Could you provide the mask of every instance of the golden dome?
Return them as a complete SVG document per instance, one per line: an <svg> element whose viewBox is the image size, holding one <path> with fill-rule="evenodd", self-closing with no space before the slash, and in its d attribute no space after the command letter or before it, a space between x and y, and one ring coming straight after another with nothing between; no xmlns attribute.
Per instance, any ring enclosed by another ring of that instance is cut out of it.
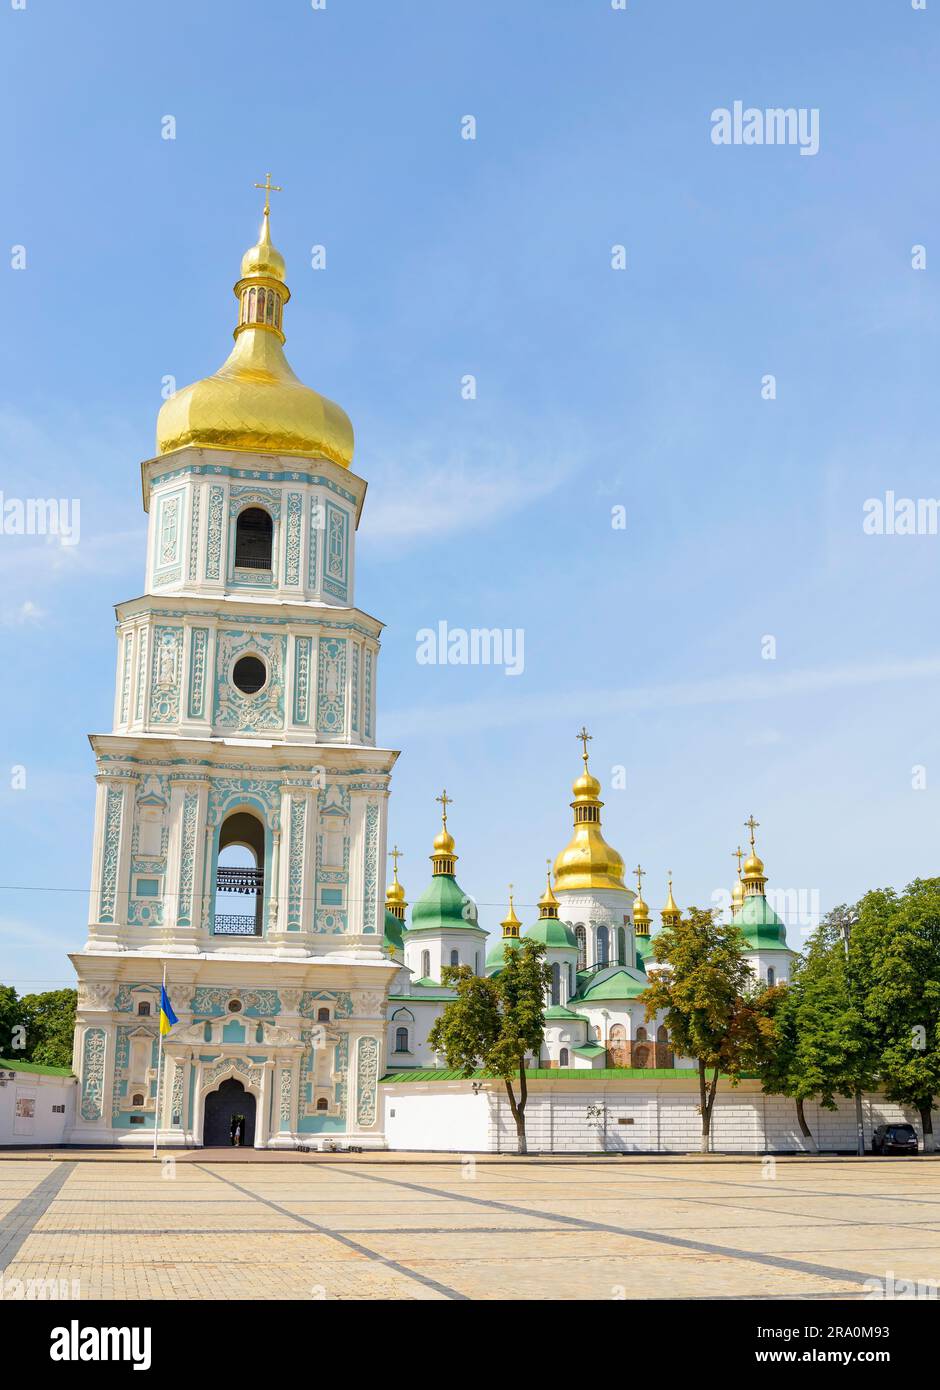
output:
<svg viewBox="0 0 940 1390"><path fill-rule="evenodd" d="M546 888L538 902L539 918L558 918L559 903L551 884L551 861L548 859L547 880Z"/></svg>
<svg viewBox="0 0 940 1390"><path fill-rule="evenodd" d="M617 851L607 844L601 832L600 810L603 804L599 799L600 782L589 773L586 746L590 736L584 729L578 736L584 742L583 771L573 784L574 833L568 845L557 857L554 864L555 891L569 891L596 888L627 891L623 881L624 861Z"/></svg>
<svg viewBox="0 0 940 1390"><path fill-rule="evenodd" d="M433 843L433 849L436 854L452 854L455 847L455 841L452 835L447 831L445 826L435 837Z"/></svg>
<svg viewBox="0 0 940 1390"><path fill-rule="evenodd" d="M233 289L240 306L234 346L226 362L213 374L178 391L163 404L157 422L157 453L162 455L185 446L325 458L342 467L350 467L355 442L351 423L343 409L303 384L294 374L283 352L282 314L291 294L285 282L285 260L270 241L269 207L266 201L259 240L242 258L241 277Z"/></svg>
<svg viewBox="0 0 940 1390"><path fill-rule="evenodd" d="M512 885L510 885L509 900L509 906L507 915L500 924L501 925L504 937L519 937L522 923L515 912L513 900Z"/></svg>
<svg viewBox="0 0 940 1390"><path fill-rule="evenodd" d="M635 923L641 922L648 923L650 919L650 914L648 904L638 895L634 900L632 911L633 918Z"/></svg>
<svg viewBox="0 0 940 1390"><path fill-rule="evenodd" d="M432 847L432 876L446 875L453 876L457 858L454 838L447 829L447 806L453 802L448 796L445 788L436 800L442 804L442 827L434 839Z"/></svg>
<svg viewBox="0 0 940 1390"><path fill-rule="evenodd" d="M681 918L681 910L675 901L673 894L671 871L668 877L668 890L666 903L661 911L661 920L665 926L677 925Z"/></svg>
<svg viewBox="0 0 940 1390"><path fill-rule="evenodd" d="M732 904L732 911L736 911L743 903L745 894L744 891L744 885L742 880L739 876L736 880L733 887L731 896Z"/></svg>
<svg viewBox="0 0 940 1390"><path fill-rule="evenodd" d="M742 878L743 882L743 890L746 895L753 892L762 892L766 882L764 863L756 853L754 831L759 825L751 814L745 825L749 829L750 841L750 853L744 862Z"/></svg>

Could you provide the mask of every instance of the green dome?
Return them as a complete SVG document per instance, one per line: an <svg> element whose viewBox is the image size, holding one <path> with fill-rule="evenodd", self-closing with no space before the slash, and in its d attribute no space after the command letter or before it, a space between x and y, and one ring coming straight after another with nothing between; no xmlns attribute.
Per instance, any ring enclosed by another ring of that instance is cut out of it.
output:
<svg viewBox="0 0 940 1390"><path fill-rule="evenodd" d="M645 974L647 963L654 960L652 944L652 937L639 935L635 937L636 943L636 953L637 969L642 970Z"/></svg>
<svg viewBox="0 0 940 1390"><path fill-rule="evenodd" d="M486 969L494 974L505 966L505 951L507 947L512 951L517 951L521 948L522 940L518 937L500 937L494 941L486 956Z"/></svg>
<svg viewBox="0 0 940 1390"><path fill-rule="evenodd" d="M384 947L403 953L403 924L393 913L386 909L384 919Z"/></svg>
<svg viewBox="0 0 940 1390"><path fill-rule="evenodd" d="M598 971L591 976L581 985L577 994L572 998L583 1002L590 1001L635 999L649 987L649 982L643 972L623 966L617 966L605 971Z"/></svg>
<svg viewBox="0 0 940 1390"><path fill-rule="evenodd" d="M433 876L429 885L412 907L410 933L427 931L452 930L472 931L484 936L485 932L478 924L476 906L460 887L452 875L438 874Z"/></svg>
<svg viewBox="0 0 940 1390"><path fill-rule="evenodd" d="M533 940L553 949L571 949L578 951L578 944L574 932L567 924L556 918L546 917L539 919L525 931L526 939Z"/></svg>
<svg viewBox="0 0 940 1390"><path fill-rule="evenodd" d="M768 903L764 894L752 894L745 897L742 905L734 914L733 921L742 931L751 949L787 949L785 927Z"/></svg>

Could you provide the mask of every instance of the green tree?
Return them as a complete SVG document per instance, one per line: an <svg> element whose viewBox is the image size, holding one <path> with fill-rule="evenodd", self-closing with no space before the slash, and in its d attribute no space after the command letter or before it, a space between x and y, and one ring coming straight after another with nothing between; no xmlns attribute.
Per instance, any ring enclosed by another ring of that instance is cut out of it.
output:
<svg viewBox="0 0 940 1390"><path fill-rule="evenodd" d="M16 1055L22 1056L22 1053L15 1053L13 1046L13 1029L23 1023L23 1011L21 1002L14 987L0 984L0 1056L11 1060Z"/></svg>
<svg viewBox="0 0 940 1390"><path fill-rule="evenodd" d="M505 963L498 975L485 978L475 975L468 966L444 967L441 982L456 990L457 998L449 1002L429 1033L428 1043L434 1051L444 1053L448 1066L460 1069L466 1077L479 1070L503 1079L517 1131L517 1148L520 1155L527 1152L525 1113L528 1096L525 1062L526 1054L539 1054L543 1040L545 999L552 975L544 960L544 945L524 939L518 951L505 951ZM518 1096L513 1084L518 1082Z"/></svg>
<svg viewBox="0 0 940 1390"><path fill-rule="evenodd" d="M77 998L76 989L61 989L22 997L21 1004L27 1031L27 1044L26 1059L44 1065L70 1067L72 1063L73 1039Z"/></svg>
<svg viewBox="0 0 940 1390"><path fill-rule="evenodd" d="M735 924L718 921L715 911L691 907L675 926L665 926L653 941L653 954L657 963L668 968L655 973L647 990L641 996L648 1022L663 1013L673 1050L697 1061L702 1122L701 1150L708 1152L713 1110L720 1073L725 1072L735 1084L742 1071L756 1067L773 1041L773 1023L765 992L760 990L744 957L747 942Z"/></svg>
<svg viewBox="0 0 940 1390"><path fill-rule="evenodd" d="M890 889L868 892L858 905L858 919L851 935L865 994L865 1012L877 1042L877 1065L881 1086L887 1098L916 1109L920 1114L925 1152L935 1151L932 1113L940 1087L940 878L914 880L900 896Z"/></svg>

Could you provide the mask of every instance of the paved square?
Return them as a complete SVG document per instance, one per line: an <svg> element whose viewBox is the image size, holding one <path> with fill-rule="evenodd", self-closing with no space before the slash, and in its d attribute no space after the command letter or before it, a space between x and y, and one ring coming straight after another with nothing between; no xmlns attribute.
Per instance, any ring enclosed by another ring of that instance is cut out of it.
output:
<svg viewBox="0 0 940 1390"><path fill-rule="evenodd" d="M51 1157L0 1157L0 1261L6 1298L13 1280L77 1280L82 1298L434 1299L797 1298L865 1297L871 1277L940 1282L940 1160L754 1159L477 1158L383 1155L305 1157L273 1162L221 1162L206 1150L178 1159L167 1178L161 1163L128 1154L76 1158L61 1150Z"/></svg>

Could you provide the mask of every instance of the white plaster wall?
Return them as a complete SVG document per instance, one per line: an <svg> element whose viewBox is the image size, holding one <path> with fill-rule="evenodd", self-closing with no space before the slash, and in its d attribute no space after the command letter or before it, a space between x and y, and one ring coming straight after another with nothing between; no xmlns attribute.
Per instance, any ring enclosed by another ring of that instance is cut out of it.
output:
<svg viewBox="0 0 940 1390"><path fill-rule="evenodd" d="M691 1082L669 1083L632 1090L612 1083L564 1088L566 1083L531 1082L526 1116L529 1150L562 1153L621 1152L698 1153L701 1133L697 1087ZM391 1149L482 1152L513 1151L516 1145L515 1125L502 1083L489 1083L486 1091L474 1097L469 1083L443 1082L418 1085L384 1085L387 1141ZM737 1090L725 1085L716 1099L712 1128L712 1149L717 1152L761 1153L802 1151L805 1145L798 1128L794 1103L783 1097L764 1096L755 1083L743 1083ZM834 1114L813 1103L806 1103L807 1119L821 1150L855 1152L855 1113L854 1102L843 1100ZM870 1149L872 1129L880 1123L908 1120L922 1138L918 1116L873 1094L863 1099L866 1145ZM590 1106L601 1113L588 1116Z"/></svg>
<svg viewBox="0 0 940 1390"><path fill-rule="evenodd" d="M19 1072L15 1079L0 1087L0 1146L25 1146L63 1144L66 1128L72 1125L77 1086L74 1078L51 1077L47 1075ZM30 1120L16 1117L16 1098L33 1098L34 1118ZM61 1114L53 1112L52 1105L65 1105L65 1111Z"/></svg>
<svg viewBox="0 0 940 1390"><path fill-rule="evenodd" d="M416 1084L400 1087L395 1095L387 1094L385 1098L385 1115L386 1137L388 1148L406 1150L445 1150L453 1152L483 1152L488 1150L489 1102L485 1094L474 1096L469 1085L454 1091L435 1086L433 1095ZM383 1085L379 1091L387 1092L389 1088Z"/></svg>

